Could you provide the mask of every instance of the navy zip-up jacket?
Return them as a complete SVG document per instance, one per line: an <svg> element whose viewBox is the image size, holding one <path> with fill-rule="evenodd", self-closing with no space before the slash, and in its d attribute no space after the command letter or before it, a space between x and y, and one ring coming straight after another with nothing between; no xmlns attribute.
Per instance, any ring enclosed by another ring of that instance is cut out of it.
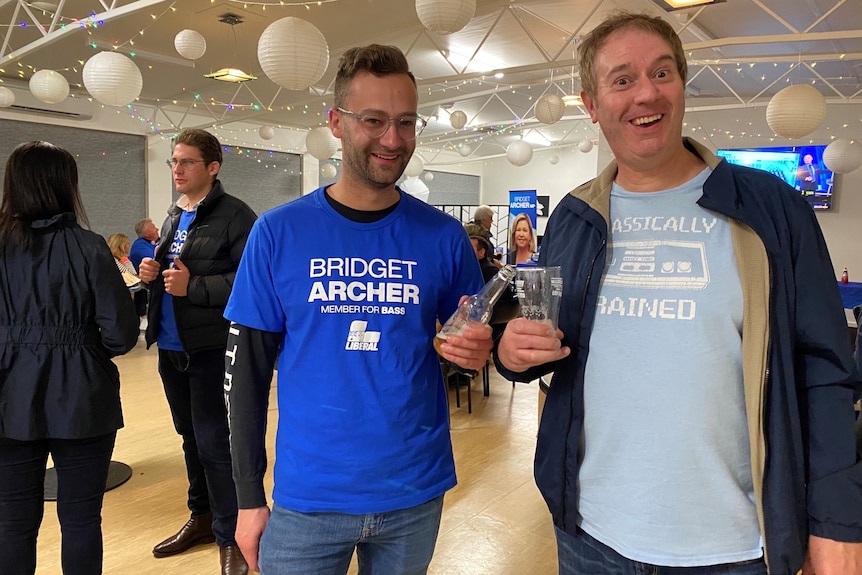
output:
<svg viewBox="0 0 862 575"><path fill-rule="evenodd" d="M728 164L697 143L686 139L686 147L713 168L697 204L729 217L744 297L743 374L753 481L767 567L771 575L795 575L804 562L809 534L840 541L862 541L862 463L855 460L853 400L859 385L854 369L841 301L826 245L812 210L793 188L766 172ZM584 375L600 282L605 267L611 188L617 168L614 162L595 179L574 190L560 202L549 219L538 264L562 266L564 289L559 325L572 352L567 358L519 373L510 372L497 360L497 368L505 378L527 382L554 371L540 426L535 461L535 478L557 527L573 535L576 531L577 507L578 448L582 440Z"/></svg>

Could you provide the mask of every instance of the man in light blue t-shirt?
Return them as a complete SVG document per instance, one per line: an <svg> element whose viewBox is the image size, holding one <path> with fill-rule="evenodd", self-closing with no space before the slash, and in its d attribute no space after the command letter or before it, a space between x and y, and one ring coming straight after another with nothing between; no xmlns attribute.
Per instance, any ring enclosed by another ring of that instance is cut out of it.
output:
<svg viewBox="0 0 862 575"><path fill-rule="evenodd" d="M404 55L396 47L375 45L348 50L340 60L329 127L343 145L342 177L334 184L264 214L252 229L224 316L233 322L227 348L225 384L234 472L240 509L236 539L251 568L266 573L345 574L355 550L361 572L373 575L425 574L433 552L441 516L443 494L456 483L448 423L448 404L437 355L432 345L436 321L445 321L465 294L476 293L484 281L467 235L457 220L399 190L395 185L412 154L425 121L417 114L417 88ZM491 351L490 327L474 327L442 344L442 357L465 368L480 369ZM266 458L264 444L270 381L276 359L278 363L278 427L275 449L273 508L269 510L263 486Z"/></svg>

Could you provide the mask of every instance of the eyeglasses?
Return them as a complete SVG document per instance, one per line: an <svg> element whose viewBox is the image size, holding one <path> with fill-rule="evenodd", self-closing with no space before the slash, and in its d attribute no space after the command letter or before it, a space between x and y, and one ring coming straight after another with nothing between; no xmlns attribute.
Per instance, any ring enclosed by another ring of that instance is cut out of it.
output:
<svg viewBox="0 0 862 575"><path fill-rule="evenodd" d="M170 158L165 161L166 165L171 169L174 169L178 165L184 169L188 169L192 167L197 163L206 163L206 160L184 159L178 160L174 158Z"/></svg>
<svg viewBox="0 0 862 575"><path fill-rule="evenodd" d="M358 120L363 131L368 137L376 139L382 137L388 131L390 124L395 124L398 135L405 140L413 140L421 134L427 123L421 116L404 116L396 118L392 118L380 112L372 112L360 114L338 107L337 111L348 115Z"/></svg>

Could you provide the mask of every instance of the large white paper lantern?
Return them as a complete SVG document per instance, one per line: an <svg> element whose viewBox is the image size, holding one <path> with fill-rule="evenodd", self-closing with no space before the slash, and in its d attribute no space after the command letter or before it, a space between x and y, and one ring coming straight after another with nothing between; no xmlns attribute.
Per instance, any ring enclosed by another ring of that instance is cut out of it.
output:
<svg viewBox="0 0 862 575"><path fill-rule="evenodd" d="M509 144L506 154L509 162L515 166L523 166L530 162L533 154L532 148L529 143L523 140L516 140Z"/></svg>
<svg viewBox="0 0 862 575"><path fill-rule="evenodd" d="M536 118L541 122L547 124L552 124L558 121L563 117L565 109L565 104L561 98L555 94L545 94L537 100L534 110Z"/></svg>
<svg viewBox="0 0 862 575"><path fill-rule="evenodd" d="M337 173L337 168L331 163L326 163L322 165L320 171L322 176L326 179L330 180L336 177Z"/></svg>
<svg viewBox="0 0 862 575"><path fill-rule="evenodd" d="M270 24L263 32L258 43L258 59L262 69L269 79L288 90L304 90L319 81L325 72L329 62L329 51L327 42L320 30L307 21L293 17L285 17Z"/></svg>
<svg viewBox="0 0 862 575"><path fill-rule="evenodd" d="M259 136L264 140L270 140L274 137L275 133L274 128L269 125L264 125L259 128Z"/></svg>
<svg viewBox="0 0 862 575"><path fill-rule="evenodd" d="M411 158L404 170L404 175L408 177L418 177L424 169L424 162L418 155L414 154Z"/></svg>
<svg viewBox="0 0 862 575"><path fill-rule="evenodd" d="M458 148L458 152L464 157L468 157L471 154L473 150L471 146L468 144L463 144Z"/></svg>
<svg viewBox="0 0 862 575"><path fill-rule="evenodd" d="M593 142L589 138L585 138L578 143L578 149L583 153L588 153L593 149Z"/></svg>
<svg viewBox="0 0 862 575"><path fill-rule="evenodd" d="M826 102L824 96L810 84L797 84L786 87L773 96L768 104L766 112L767 123L776 134L792 139L804 137L812 132L820 126L826 115Z"/></svg>
<svg viewBox="0 0 862 575"><path fill-rule="evenodd" d="M442 35L446 35L459 31L471 20L475 13L476 5L476 0L415 0L416 11L421 23L428 29Z"/></svg>
<svg viewBox="0 0 862 575"><path fill-rule="evenodd" d="M825 148L822 158L824 163L832 172L842 174L851 172L862 166L862 144L846 139L837 139L831 143Z"/></svg>
<svg viewBox="0 0 862 575"><path fill-rule="evenodd" d="M318 127L310 130L307 134L305 139L305 143L308 153L319 160L325 160L331 158L336 152L338 148L338 139L334 137L328 127Z"/></svg>
<svg viewBox="0 0 862 575"><path fill-rule="evenodd" d="M199 32L189 29L184 29L175 36L174 43L175 48L179 55L187 59L194 60L198 59L204 55L207 47L205 38Z"/></svg>
<svg viewBox="0 0 862 575"><path fill-rule="evenodd" d="M15 101L15 95L13 91L6 87L0 86L0 107L9 107L13 105Z"/></svg>
<svg viewBox="0 0 862 575"><path fill-rule="evenodd" d="M456 129L462 129L466 124L468 119L466 113L457 109L450 114L449 119L451 126Z"/></svg>
<svg viewBox="0 0 862 575"><path fill-rule="evenodd" d="M69 84L63 75L53 70L38 70L31 78L29 82L29 88L32 94L38 99L46 103L53 104L63 101L69 95Z"/></svg>
<svg viewBox="0 0 862 575"><path fill-rule="evenodd" d="M126 55L116 52L103 51L91 57L85 64L83 68L83 82L88 92L98 101L108 106L124 106L135 100L140 94L142 86L142 76L136 64Z"/></svg>

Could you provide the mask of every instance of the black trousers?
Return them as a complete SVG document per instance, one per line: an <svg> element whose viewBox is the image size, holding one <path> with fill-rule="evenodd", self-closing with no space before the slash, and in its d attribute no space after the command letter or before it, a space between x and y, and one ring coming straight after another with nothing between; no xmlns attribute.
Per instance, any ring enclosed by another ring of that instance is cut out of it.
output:
<svg viewBox="0 0 862 575"><path fill-rule="evenodd" d="M84 439L48 439L29 441L0 439L0 571L5 575L32 575L36 568L36 541L44 511L44 482L48 453L53 457L58 482L57 512L62 534L61 561L64 575L97 575L102 573L102 554L101 508L116 432L106 435Z"/></svg>
<svg viewBox="0 0 862 575"><path fill-rule="evenodd" d="M188 506L193 516L213 512L213 531L219 546L235 545L234 537L237 517L237 500L232 474L227 416L224 400L224 349L206 350L192 354L159 349L159 369L176 431L182 437L186 468L189 482Z"/></svg>

